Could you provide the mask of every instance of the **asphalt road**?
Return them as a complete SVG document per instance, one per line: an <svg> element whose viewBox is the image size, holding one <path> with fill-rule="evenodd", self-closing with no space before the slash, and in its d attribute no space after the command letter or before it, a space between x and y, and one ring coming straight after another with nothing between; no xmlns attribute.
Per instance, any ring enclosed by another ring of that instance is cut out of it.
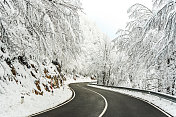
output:
<svg viewBox="0 0 176 117"><path fill-rule="evenodd" d="M39 117L99 117L99 116L105 108L106 104L104 99L102 98L105 97L106 99L108 104L107 109L103 115L103 117L168 117L160 111L154 107L145 102L125 95L115 92L104 90L91 87L88 87L86 83L80 83L78 84L72 84L70 85L74 90L76 94L75 98L70 102L65 105L55 109L48 112L43 113L39 115L36 116Z"/></svg>

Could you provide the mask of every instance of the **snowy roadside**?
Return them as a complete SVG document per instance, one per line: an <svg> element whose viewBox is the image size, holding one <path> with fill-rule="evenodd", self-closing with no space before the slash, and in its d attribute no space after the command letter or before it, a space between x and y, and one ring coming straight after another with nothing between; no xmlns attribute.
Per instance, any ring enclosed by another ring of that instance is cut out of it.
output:
<svg viewBox="0 0 176 117"><path fill-rule="evenodd" d="M79 78L75 79L71 78L74 76L70 76L66 79L68 80L63 83L68 85L72 83L76 83L89 82L96 82L98 80L91 80L91 78L90 77L86 77L80 76Z"/></svg>
<svg viewBox="0 0 176 117"><path fill-rule="evenodd" d="M24 102L25 103L21 104L21 93L19 92L11 92L5 95L0 94L0 117L22 117L31 115L35 113L37 113L56 106L66 101L72 97L72 92L69 87L68 85L71 83L85 82L89 82L93 81L89 78L80 77L79 79L73 80L72 78L68 78L67 82L66 80L63 86L57 89L54 89L54 91L53 96L51 93L47 92L45 92L43 96L39 95L36 96L33 92L29 95L25 95L24 98Z"/></svg>
<svg viewBox="0 0 176 117"><path fill-rule="evenodd" d="M157 106L166 112L170 114L175 117L176 117L176 103L170 101L165 99L161 98L160 97L149 94L139 92L131 91L123 89L119 89L115 88L107 87L92 85L87 85L89 86L97 88L99 88L111 91L118 92L124 94L129 95L133 97L139 98L143 100L145 100Z"/></svg>
<svg viewBox="0 0 176 117"><path fill-rule="evenodd" d="M24 102L25 103L21 104L21 97L20 93L16 93L16 92L6 95L1 95L0 100L0 116L3 117L11 117L24 116L28 116L30 115L55 106L61 103L62 103L67 100L72 96L72 92L69 88L68 85L65 85L58 89L56 89L55 88L54 93L52 96L50 92L45 92L43 96L39 95L36 96L35 94L31 93L29 97L29 95L25 95L24 98Z"/></svg>

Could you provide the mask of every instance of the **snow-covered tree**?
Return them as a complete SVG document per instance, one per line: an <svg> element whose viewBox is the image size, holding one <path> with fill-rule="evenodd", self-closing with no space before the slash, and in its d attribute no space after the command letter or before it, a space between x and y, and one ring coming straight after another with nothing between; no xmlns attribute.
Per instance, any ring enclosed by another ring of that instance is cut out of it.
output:
<svg viewBox="0 0 176 117"><path fill-rule="evenodd" d="M17 56L21 55L36 59L36 61L43 61L43 56L47 57L51 61L56 59L63 63L68 68L67 64L71 64L71 61L75 60L79 52L80 52L79 47L80 36L79 23L79 16L77 11L81 9L80 2L75 0L68 1L64 0L57 1L41 0L36 1L34 0L5 0L0 2L1 4L0 14L1 20L0 18L1 26L1 35L2 41L7 43L9 48L11 51L12 56Z"/></svg>
<svg viewBox="0 0 176 117"><path fill-rule="evenodd" d="M83 35L83 40L81 44L82 48L82 53L80 58L82 59L81 66L81 70L79 71L83 72L80 74L84 74L94 77L102 81L99 81L104 84L108 81L108 78L110 74L111 64L109 59L111 47L109 40L107 36L101 32L99 30L96 25L89 20L85 15L81 14L80 15L80 25Z"/></svg>
<svg viewBox="0 0 176 117"><path fill-rule="evenodd" d="M8 87L7 83L11 81L16 82L16 84L22 87L29 92L33 90L37 94L43 94L42 86L46 91L50 91L48 86L52 85L51 81L54 80L58 88L59 80L63 80L63 72L72 71L75 67L75 61L77 61L79 54L81 50L80 43L82 39L82 34L80 30L80 24L78 11L82 10L80 0L14 0L0 0L0 44L1 70L4 70L0 74L0 81L6 82L7 87ZM2 76L4 79L2 80Z"/></svg>
<svg viewBox="0 0 176 117"><path fill-rule="evenodd" d="M144 89L147 90L151 90L168 93L174 95L175 95L176 91L175 64L175 30L176 32L175 25L175 20L176 22L175 16L176 8L175 10L176 5L174 0L154 0L153 3L153 9L151 10L143 5L140 4L136 4L129 8L128 12L130 20L125 30L119 30L117 33L117 38L113 40L114 45L113 45L117 55L118 55L117 59L118 63L115 67L116 71L113 72L116 76L116 80L110 79L117 85L121 86L125 86Z"/></svg>

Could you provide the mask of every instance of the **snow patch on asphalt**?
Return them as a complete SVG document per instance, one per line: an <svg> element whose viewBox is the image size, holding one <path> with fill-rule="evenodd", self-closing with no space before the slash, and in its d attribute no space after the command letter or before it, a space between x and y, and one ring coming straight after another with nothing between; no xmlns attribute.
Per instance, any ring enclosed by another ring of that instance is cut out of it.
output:
<svg viewBox="0 0 176 117"><path fill-rule="evenodd" d="M144 100L148 101L153 104L159 107L165 111L166 112L170 114L175 117L176 117L176 103L173 102L157 96L151 95L153 94L148 94L139 92L131 91L123 89L119 89L115 88L107 87L92 85L87 85L89 86L97 88L99 88L107 90L116 92L132 96L143 99Z"/></svg>

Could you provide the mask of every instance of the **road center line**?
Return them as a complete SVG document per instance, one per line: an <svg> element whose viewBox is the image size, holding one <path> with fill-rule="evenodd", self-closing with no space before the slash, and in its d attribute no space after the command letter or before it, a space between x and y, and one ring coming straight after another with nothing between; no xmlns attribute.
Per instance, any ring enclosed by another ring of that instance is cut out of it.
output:
<svg viewBox="0 0 176 117"><path fill-rule="evenodd" d="M119 92L118 93L131 97L145 102L157 109L163 113L167 116L169 117L173 117L173 116L162 109L151 102L148 101L139 97L134 96L132 95L126 94ZM108 89L110 88L104 89L104 88L105 87L101 86L97 86L96 84L96 86L92 85L87 85L94 88L97 88L109 91L111 91L113 90ZM114 93L115 92L117 91L113 91ZM102 87L103 87L103 88L100 88Z"/></svg>
<svg viewBox="0 0 176 117"><path fill-rule="evenodd" d="M108 105L107 101L105 97L99 93L90 89L83 87L80 88L82 88L90 91L100 96L104 99L105 105L105 106L102 112L98 117L102 117L106 111L108 106ZM79 85L76 86L80 87Z"/></svg>

